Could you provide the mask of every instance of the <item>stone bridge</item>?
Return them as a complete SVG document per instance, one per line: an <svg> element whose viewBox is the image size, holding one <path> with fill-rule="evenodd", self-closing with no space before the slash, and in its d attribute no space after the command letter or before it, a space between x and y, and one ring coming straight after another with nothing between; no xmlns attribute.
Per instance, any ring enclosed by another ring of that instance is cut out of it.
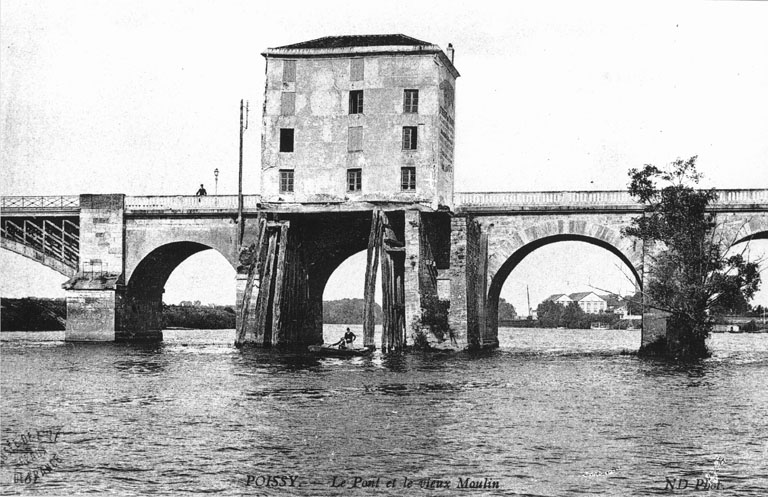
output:
<svg viewBox="0 0 768 497"><path fill-rule="evenodd" d="M430 337L438 345L460 348L473 345L488 347L497 345L499 294L508 275L531 252L552 242L579 240L603 247L620 258L641 287L644 250L642 243L621 236L621 229L644 210L623 191L586 191L578 192L531 192L455 193L453 212L431 209L417 201L409 203L348 201L311 203L265 202L258 195L243 196L243 227L238 226L238 197L86 195L63 197L3 197L2 202L2 247L30 258L69 277L67 340L151 339L161 337L162 296L168 277L179 264L197 252L214 248L238 270L238 309L247 278L239 262L241 228L245 246L258 238L258 219L290 226L291 288L304 297L291 299L291 322L282 324L281 343L296 346L322 342L322 293L331 274L346 258L367 248L374 208L387 212L390 233L397 243L388 249L401 269L395 275L400 294L394 304L403 306L407 330L438 302L447 305L453 337ZM728 232L728 238L738 241L768 237L768 190L721 190L714 211ZM267 346L278 338L252 333L251 341ZM642 343L647 343L660 332L645 324ZM246 319L258 321L258 311L252 307Z"/></svg>

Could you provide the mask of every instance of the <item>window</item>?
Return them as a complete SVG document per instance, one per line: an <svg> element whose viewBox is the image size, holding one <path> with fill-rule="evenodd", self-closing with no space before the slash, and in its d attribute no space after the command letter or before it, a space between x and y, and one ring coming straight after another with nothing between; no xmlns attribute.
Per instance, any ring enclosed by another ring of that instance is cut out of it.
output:
<svg viewBox="0 0 768 497"><path fill-rule="evenodd" d="M294 193L294 170L280 170L280 193Z"/></svg>
<svg viewBox="0 0 768 497"><path fill-rule="evenodd" d="M405 191L412 190L416 189L416 167L402 167L401 170L401 189Z"/></svg>
<svg viewBox="0 0 768 497"><path fill-rule="evenodd" d="M361 191L361 181L362 169L348 169L347 172L347 191L352 192L356 192Z"/></svg>
<svg viewBox="0 0 768 497"><path fill-rule="evenodd" d="M280 128L280 152L294 152L294 128Z"/></svg>
<svg viewBox="0 0 768 497"><path fill-rule="evenodd" d="M403 150L417 150L417 126L407 126L403 128L403 135L402 146Z"/></svg>
<svg viewBox="0 0 768 497"><path fill-rule="evenodd" d="M350 60L350 81L362 81L364 78L364 58L354 58Z"/></svg>
<svg viewBox="0 0 768 497"><path fill-rule="evenodd" d="M404 92L404 100L403 113L418 113L418 108L419 90L410 90L406 89Z"/></svg>
<svg viewBox="0 0 768 497"><path fill-rule="evenodd" d="M295 92L283 92L281 95L281 115L287 116L294 115L295 109Z"/></svg>
<svg viewBox="0 0 768 497"><path fill-rule="evenodd" d="M349 114L363 114L363 90L354 90L349 92Z"/></svg>
<svg viewBox="0 0 768 497"><path fill-rule="evenodd" d="M296 70L296 60L283 60L283 82L286 83L291 82L295 82Z"/></svg>
<svg viewBox="0 0 768 497"><path fill-rule="evenodd" d="M363 127L359 126L357 127L350 127L348 134L348 151L350 152L363 151Z"/></svg>

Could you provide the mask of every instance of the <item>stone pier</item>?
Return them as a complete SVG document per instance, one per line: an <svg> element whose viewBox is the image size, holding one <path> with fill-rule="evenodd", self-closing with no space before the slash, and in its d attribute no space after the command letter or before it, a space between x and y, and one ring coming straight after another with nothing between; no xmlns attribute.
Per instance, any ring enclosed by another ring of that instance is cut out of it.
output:
<svg viewBox="0 0 768 497"><path fill-rule="evenodd" d="M118 330L124 290L122 278L124 267L125 224L124 219L124 194L100 195L80 195L80 263L77 274L64 284L67 294L67 321L65 337L66 341L113 341L120 338Z"/></svg>

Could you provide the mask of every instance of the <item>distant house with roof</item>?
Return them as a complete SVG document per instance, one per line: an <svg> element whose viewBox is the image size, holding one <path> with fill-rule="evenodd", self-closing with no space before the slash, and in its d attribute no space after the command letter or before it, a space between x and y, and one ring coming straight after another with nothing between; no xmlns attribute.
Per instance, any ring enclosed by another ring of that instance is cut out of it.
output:
<svg viewBox="0 0 768 497"><path fill-rule="evenodd" d="M567 307L571 302L575 302L585 313L596 314L603 312L608 312L610 296L601 296L593 292L577 292L570 294L554 294L546 298L543 302L553 302ZM614 297L614 305L619 305L619 299Z"/></svg>
<svg viewBox="0 0 768 497"><path fill-rule="evenodd" d="M545 299L543 302L552 302L566 306L573 301L568 295L564 294L553 294Z"/></svg>
<svg viewBox="0 0 768 497"><path fill-rule="evenodd" d="M607 300L593 292L578 292L567 295L572 301L577 303L582 310L586 313L596 314L601 312L605 312L607 308Z"/></svg>
<svg viewBox="0 0 768 497"><path fill-rule="evenodd" d="M609 312L619 316L620 319L629 320L638 320L643 317L639 315L632 315L630 312L630 300L632 297L628 296L624 297L614 294L602 296L606 301L607 305L605 312Z"/></svg>

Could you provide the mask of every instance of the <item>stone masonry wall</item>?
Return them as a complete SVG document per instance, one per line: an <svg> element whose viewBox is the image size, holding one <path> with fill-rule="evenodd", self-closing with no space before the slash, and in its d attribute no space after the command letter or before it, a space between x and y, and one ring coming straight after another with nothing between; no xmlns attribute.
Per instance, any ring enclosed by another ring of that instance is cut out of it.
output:
<svg viewBox="0 0 768 497"><path fill-rule="evenodd" d="M123 273L124 249L124 195L120 194L100 195L85 194L80 196L81 209L80 214L80 268L82 272L84 263L88 268L93 267L98 271L119 275Z"/></svg>
<svg viewBox="0 0 768 497"><path fill-rule="evenodd" d="M112 290L70 290L67 295L67 317L65 337L66 341L114 341L116 336L115 328L116 314L116 292Z"/></svg>

